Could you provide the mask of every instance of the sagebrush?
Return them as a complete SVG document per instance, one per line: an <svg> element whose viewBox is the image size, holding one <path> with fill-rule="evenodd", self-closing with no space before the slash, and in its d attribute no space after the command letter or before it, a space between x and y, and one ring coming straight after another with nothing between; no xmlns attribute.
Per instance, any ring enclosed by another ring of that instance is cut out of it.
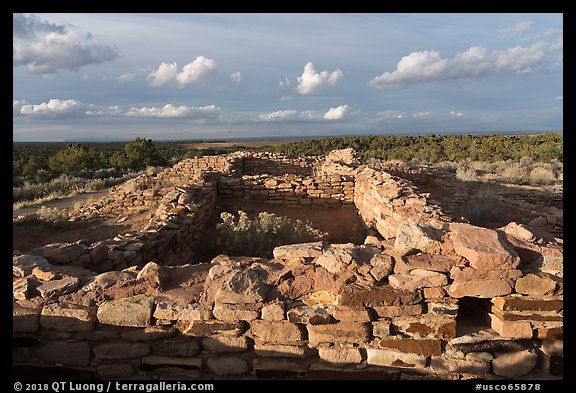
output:
<svg viewBox="0 0 576 393"><path fill-rule="evenodd" d="M259 213L258 217L251 219L244 211L238 211L238 219L233 214L226 212L221 213L222 223L217 224L218 238L216 243L223 254L238 256L257 256L271 258L273 249L278 246L282 245L323 240L328 239L328 234L312 227L310 223L291 219L266 212Z"/></svg>

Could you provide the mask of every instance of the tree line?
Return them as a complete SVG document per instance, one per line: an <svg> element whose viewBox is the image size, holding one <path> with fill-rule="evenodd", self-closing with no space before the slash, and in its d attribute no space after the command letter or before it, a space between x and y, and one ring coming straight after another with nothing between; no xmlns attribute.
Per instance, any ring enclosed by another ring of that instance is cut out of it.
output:
<svg viewBox="0 0 576 393"><path fill-rule="evenodd" d="M297 156L307 155L312 156L324 155L332 150L351 147L355 149L361 160L365 162L370 159L412 161L417 160L422 162L433 163L446 161L457 162L467 159L478 161L492 162L509 160L518 161L524 157L531 157L534 161L547 162L552 160L563 161L563 152L562 133L554 132L548 132L543 134L533 135L483 135L479 136L467 135L383 136L356 136L309 139L282 145L277 145L274 149L276 153Z"/></svg>

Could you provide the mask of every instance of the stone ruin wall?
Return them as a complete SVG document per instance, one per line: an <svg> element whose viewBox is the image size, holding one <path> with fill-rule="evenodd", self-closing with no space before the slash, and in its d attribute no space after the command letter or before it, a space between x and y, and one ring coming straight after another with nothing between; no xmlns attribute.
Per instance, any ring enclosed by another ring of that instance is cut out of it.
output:
<svg viewBox="0 0 576 393"><path fill-rule="evenodd" d="M266 378L493 379L562 377L563 296L562 245L542 239L531 227L511 223L498 231L450 221L406 180L369 168L355 168L354 188L343 202L354 202L361 216L376 236L368 236L364 245L311 243L276 247L273 259L219 256L206 264L162 266L179 245L187 243L186 232L201 234L202 218L210 214L217 193L251 196L251 192L286 190L309 184L286 182L292 176L246 174L241 159L221 157L186 160L157 175L180 183L201 171L229 171L218 179L209 175L202 184L165 187L153 194L142 190L126 198L131 201L148 201L158 207L147 230L89 246L79 243L42 248L34 255L15 255L13 261L13 350L15 366L68 367L96 378ZM458 323L457 316L469 299L489 327L469 334ZM315 162L310 169L331 182L333 174L326 176ZM123 260L103 269L97 267L115 259ZM241 182L230 187L231 171ZM264 185L264 189L245 187L249 184ZM334 171L342 178L345 166ZM295 202L284 197L283 203Z"/></svg>

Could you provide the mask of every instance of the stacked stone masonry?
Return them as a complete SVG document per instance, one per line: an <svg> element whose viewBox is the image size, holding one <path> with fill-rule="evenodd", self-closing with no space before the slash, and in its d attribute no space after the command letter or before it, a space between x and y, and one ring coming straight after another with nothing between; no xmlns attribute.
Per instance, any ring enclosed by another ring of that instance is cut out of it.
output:
<svg viewBox="0 0 576 393"><path fill-rule="evenodd" d="M292 159L254 153L186 160L144 180L164 186L155 191L128 185L114 189L108 198L122 194L127 201L148 201L154 212L146 229L88 246L81 243L46 245L27 255L13 253L13 367L68 367L96 378L183 379L240 378L357 379L562 379L563 350L563 245L542 237L530 226L512 223L496 230L451 221L409 182L383 171L359 165L349 151L336 160ZM301 200L324 200L326 204L354 203L366 225L374 231L362 245L309 243L276 247L273 258L218 256L208 263L186 264L218 197L251 198L264 202L302 204ZM103 206L79 211L77 217L88 217L93 213L118 215L120 207L100 202ZM299 173L269 173L262 161L270 159L272 168L295 167L308 168L312 176ZM468 325L470 302L475 310L476 325Z"/></svg>

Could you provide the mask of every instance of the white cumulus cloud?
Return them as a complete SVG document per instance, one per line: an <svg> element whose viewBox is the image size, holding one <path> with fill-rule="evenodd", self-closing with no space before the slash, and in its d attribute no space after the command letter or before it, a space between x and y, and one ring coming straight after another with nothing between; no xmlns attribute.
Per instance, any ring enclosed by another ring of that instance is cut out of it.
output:
<svg viewBox="0 0 576 393"><path fill-rule="evenodd" d="M264 120L285 120L292 119L296 117L298 113L296 110L280 110L282 111L277 111L261 114L259 115L259 119Z"/></svg>
<svg viewBox="0 0 576 393"><path fill-rule="evenodd" d="M412 114L413 117L415 118L422 119L429 118L435 115L433 114L435 113L428 111L424 112L417 112Z"/></svg>
<svg viewBox="0 0 576 393"><path fill-rule="evenodd" d="M348 112L348 105L343 105L336 107L332 107L325 113L323 118L327 120L338 120L343 118Z"/></svg>
<svg viewBox="0 0 576 393"><path fill-rule="evenodd" d="M510 27L500 30L500 33L506 34L515 35L521 34L531 29L533 22L531 21L522 21L517 23Z"/></svg>
<svg viewBox="0 0 576 393"><path fill-rule="evenodd" d="M118 50L108 45L90 44L83 42L91 39L92 35L88 33L84 35L76 26L69 24L64 25L54 24L42 19L35 15L13 14L13 66L26 66L31 73L38 74L54 74L62 70L78 71L83 66L108 62L116 59L120 56Z"/></svg>
<svg viewBox="0 0 576 393"><path fill-rule="evenodd" d="M299 83L295 90L300 94L313 94L330 87L335 86L338 81L343 77L343 73L339 68L332 72L324 71L319 73L315 70L312 62L308 62L304 67L304 70L301 76L297 77Z"/></svg>
<svg viewBox="0 0 576 393"><path fill-rule="evenodd" d="M450 115L454 117L462 117L464 114L461 112L454 111L450 111Z"/></svg>
<svg viewBox="0 0 576 393"><path fill-rule="evenodd" d="M546 53L551 47L543 42L538 42L529 47L516 47L503 50L488 51L486 48L475 46L451 58L443 58L437 50L416 51L404 56L399 62L395 71L385 72L381 75L374 78L369 82L369 86L377 88L410 84L427 81L444 80L452 80L482 76L493 73L499 73L512 72L520 74L529 72L544 61Z"/></svg>
<svg viewBox="0 0 576 393"><path fill-rule="evenodd" d="M167 86L184 86L191 83L199 83L204 80L204 78L216 70L216 63L211 59L199 55L194 61L183 66L182 71L178 72L177 63L166 63L162 62L157 69L152 71L147 77L149 84L154 87Z"/></svg>
<svg viewBox="0 0 576 393"><path fill-rule="evenodd" d="M116 80L120 82L129 82L133 81L136 75L128 72L120 75L114 78Z"/></svg>
<svg viewBox="0 0 576 393"><path fill-rule="evenodd" d="M63 116L74 117L81 117L86 115L86 112L91 106L72 99L63 100L57 99L50 99L50 101L39 104L26 104L21 106L19 112L20 115L28 116L47 117L59 117Z"/></svg>
<svg viewBox="0 0 576 393"><path fill-rule="evenodd" d="M236 83L238 83L242 80L241 73L239 72L235 72L229 75L232 80Z"/></svg>
<svg viewBox="0 0 576 393"><path fill-rule="evenodd" d="M136 108L134 107L125 113L126 116L131 117L171 118L207 119L214 119L218 117L220 108L213 105L200 107L180 106L176 106L172 104L167 104L162 107L146 107Z"/></svg>

